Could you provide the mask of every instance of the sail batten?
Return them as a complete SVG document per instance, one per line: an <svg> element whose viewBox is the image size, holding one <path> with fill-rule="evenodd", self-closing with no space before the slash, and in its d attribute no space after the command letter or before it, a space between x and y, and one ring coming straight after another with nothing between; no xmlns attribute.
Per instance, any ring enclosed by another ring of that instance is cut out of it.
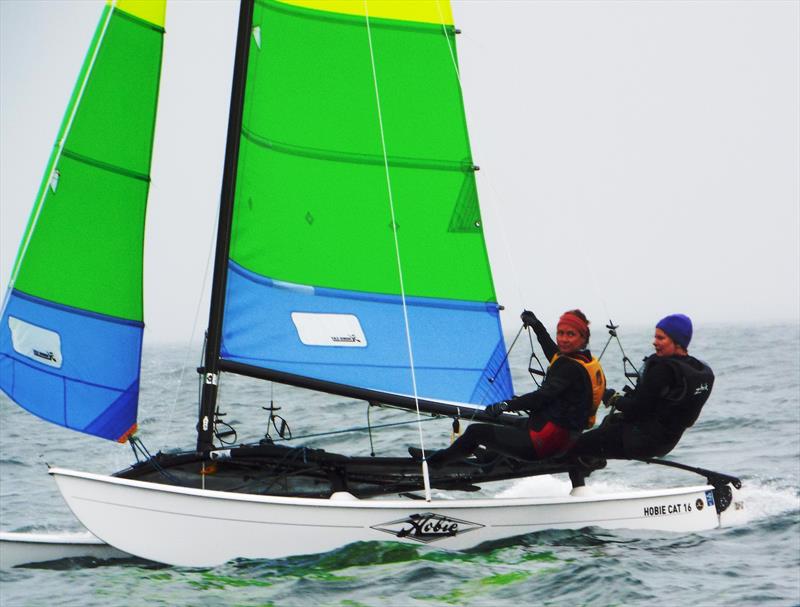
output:
<svg viewBox="0 0 800 607"><path fill-rule="evenodd" d="M21 299L27 300L41 306L64 311L71 314L97 319L102 321L142 328L145 325L143 321L112 316L91 311L92 310L75 308L56 302L46 300L24 292L18 289L12 289L12 295Z"/></svg>
<svg viewBox="0 0 800 607"><path fill-rule="evenodd" d="M324 21L361 26L367 12L375 25L387 28L404 29L427 33L435 33L441 26L452 28L452 13L449 0L347 0L255 0L257 4L267 7L274 11L303 16L320 21Z"/></svg>
<svg viewBox="0 0 800 607"><path fill-rule="evenodd" d="M384 158L382 154L357 154L352 152L305 147L281 142L258 135L243 127L243 136L255 144L272 151L322 160L329 160L341 162L359 163L384 166L387 162L390 166L471 173L477 169L469 159L459 160L450 160L430 158L407 158L395 156Z"/></svg>
<svg viewBox="0 0 800 607"><path fill-rule="evenodd" d="M126 168L122 166L109 163L82 155L63 148L61 155L65 157L70 158L86 165L89 165L102 170L111 172L136 179L141 181L150 182L150 178L149 174L135 171Z"/></svg>

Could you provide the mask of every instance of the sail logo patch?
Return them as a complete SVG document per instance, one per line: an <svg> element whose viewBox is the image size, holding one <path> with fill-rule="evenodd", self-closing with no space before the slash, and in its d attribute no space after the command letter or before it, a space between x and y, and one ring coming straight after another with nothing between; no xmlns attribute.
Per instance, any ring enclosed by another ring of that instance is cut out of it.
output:
<svg viewBox="0 0 800 607"><path fill-rule="evenodd" d="M483 525L428 512L430 513L413 514L405 518L373 526L370 528L391 534L399 538L407 538L422 543L430 543L442 539L451 537L485 527Z"/></svg>
<svg viewBox="0 0 800 607"><path fill-rule="evenodd" d="M9 315L8 323L11 334L13 349L21 355L45 365L56 368L61 368L62 364L61 346L60 335L53 331L37 326L15 317Z"/></svg>
<svg viewBox="0 0 800 607"><path fill-rule="evenodd" d="M367 347L367 341L359 321L355 315L349 314L340 314L293 312L291 317L300 340L304 345L321 346Z"/></svg>

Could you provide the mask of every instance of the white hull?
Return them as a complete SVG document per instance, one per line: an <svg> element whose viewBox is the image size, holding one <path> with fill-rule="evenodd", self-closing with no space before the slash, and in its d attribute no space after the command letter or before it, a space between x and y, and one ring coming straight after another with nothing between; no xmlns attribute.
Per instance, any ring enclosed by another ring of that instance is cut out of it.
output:
<svg viewBox="0 0 800 607"><path fill-rule="evenodd" d="M712 488L708 485L582 497L546 498L520 498L418 501L412 500L358 500L346 494L343 499L317 499L261 496L184 488L54 468L49 469L73 514L98 538L128 553L150 560L181 566L214 566L235 558L274 558L324 552L358 541L399 541L458 551L489 541L520 535L544 529L599 527L693 532L720 527L720 518L713 504Z"/></svg>
<svg viewBox="0 0 800 607"><path fill-rule="evenodd" d="M5 569L21 565L53 561L68 558L76 558L80 557L101 559L130 558L129 554L123 552L107 544L89 533L55 533L51 534L31 533L0 532L0 569Z"/></svg>

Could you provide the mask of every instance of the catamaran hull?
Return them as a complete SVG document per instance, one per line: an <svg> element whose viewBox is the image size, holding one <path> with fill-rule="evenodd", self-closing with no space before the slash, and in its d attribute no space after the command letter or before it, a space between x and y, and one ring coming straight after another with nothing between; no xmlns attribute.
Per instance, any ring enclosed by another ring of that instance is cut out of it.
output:
<svg viewBox="0 0 800 607"><path fill-rule="evenodd" d="M581 528L589 526L690 532L720 527L720 518L715 508L712 487L707 485L652 491L642 491L589 497L447 500L358 500L346 494L323 499L262 496L191 489L54 468L49 469L72 512L94 535L122 551L150 560L181 566L214 566L235 558L273 558L324 552L358 541L397 541L453 550L467 549L488 541L554 528Z"/></svg>
<svg viewBox="0 0 800 607"><path fill-rule="evenodd" d="M69 558L91 558L104 560L126 558L130 558L129 554L122 552L98 539L89 533L40 533L0 532L0 569L5 569L17 566L54 561Z"/></svg>

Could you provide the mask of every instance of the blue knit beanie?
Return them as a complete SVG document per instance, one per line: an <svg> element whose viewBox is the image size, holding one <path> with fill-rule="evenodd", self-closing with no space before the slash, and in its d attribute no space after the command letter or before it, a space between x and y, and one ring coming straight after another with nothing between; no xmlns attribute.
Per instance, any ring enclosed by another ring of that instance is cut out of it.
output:
<svg viewBox="0 0 800 607"><path fill-rule="evenodd" d="M655 326L663 331L678 345L686 349L691 341L693 330L691 319L687 316L683 314L673 314L663 318Z"/></svg>

